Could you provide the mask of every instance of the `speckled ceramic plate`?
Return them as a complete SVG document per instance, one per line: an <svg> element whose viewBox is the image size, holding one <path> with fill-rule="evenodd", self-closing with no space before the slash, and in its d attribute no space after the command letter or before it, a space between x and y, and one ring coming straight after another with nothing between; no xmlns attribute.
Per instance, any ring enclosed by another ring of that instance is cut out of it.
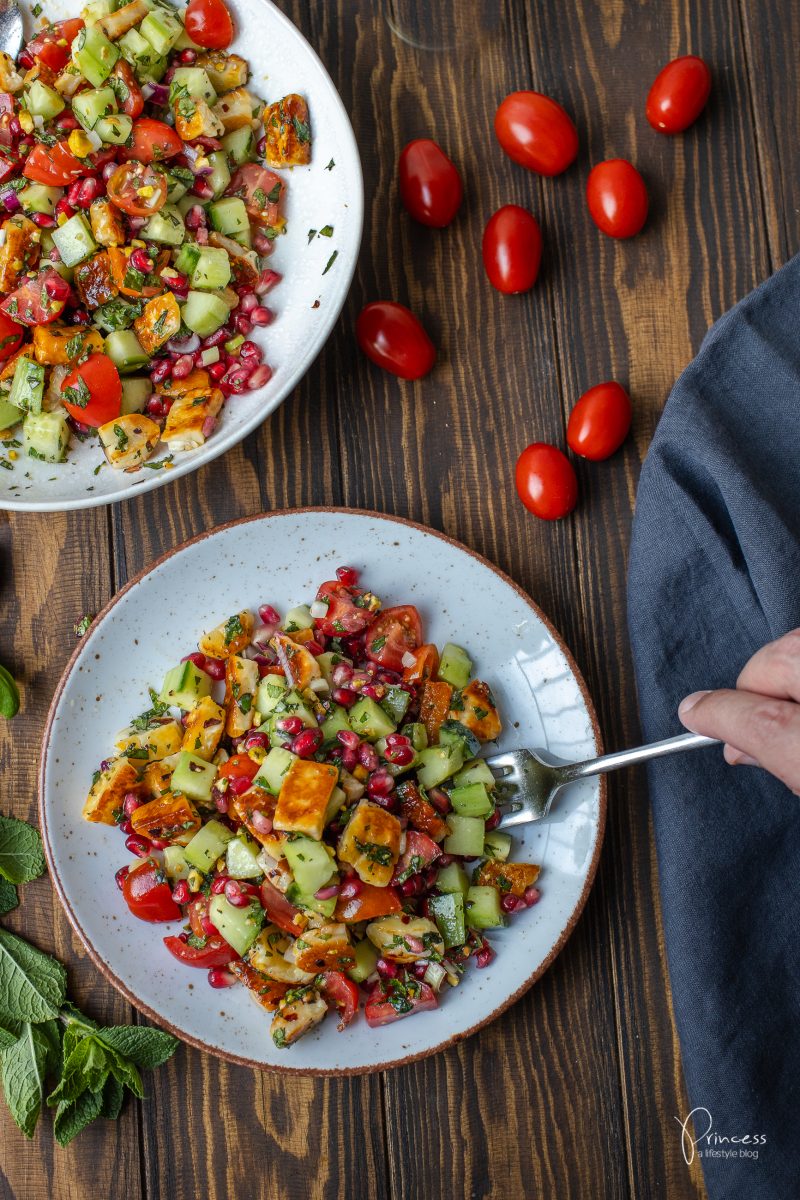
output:
<svg viewBox="0 0 800 1200"><path fill-rule="evenodd" d="M514 858L542 863L540 903L491 936L498 955L487 970L468 970L460 987L445 994L440 1008L372 1031L361 1016L340 1034L332 1017L288 1050L277 1050L268 1034L269 1020L241 988L211 991L204 973L178 964L160 943L163 935L180 931L180 925L152 926L130 915L114 882L114 871L131 860L118 829L84 823L79 813L94 770L109 751L117 731L148 704L148 686L159 687L167 670L194 647L199 636L230 612L270 602L283 611L314 596L317 585L344 562L359 568L362 580L389 604L413 601L422 613L427 636L440 646L450 638L467 647L480 677L492 684L506 728L499 747L545 746L562 757L585 758L599 749L597 725L586 689L562 640L530 599L489 563L439 533L397 519L366 512L308 509L271 514L222 527L177 549L126 586L97 618L70 661L54 698L43 745L40 780L41 827L53 881L70 919L97 965L136 1007L189 1042L233 1061L296 1072L345 1074L405 1063L443 1048L494 1019L536 980L560 951L578 919L595 874L605 824L604 780L584 780L567 790L548 819L515 832Z"/></svg>
<svg viewBox="0 0 800 1200"><path fill-rule="evenodd" d="M73 437L67 462L54 465L21 458L9 469L0 471L0 509L55 511L84 508L129 498L193 471L234 446L263 421L297 385L324 346L346 298L358 254L363 220L363 185L358 149L346 110L323 64L295 26L268 0L226 0L234 14L237 33L232 49L247 59L251 69L251 88L266 100L274 100L289 92L299 92L308 99L313 141L312 164L281 173L287 178L287 233L279 238L269 264L284 275L281 284L270 293L267 303L276 315L273 324L252 334L264 348L264 360L273 367L273 377L263 389L233 397L225 405L217 428L201 449L176 454L169 470L146 468L130 474L105 466L103 453L95 439L82 444ZM73 17L80 6L73 0L43 0L42 20ZM309 230L319 230L332 225L332 237L308 238ZM161 461L170 452L161 443L151 461ZM35 25L25 4L26 32ZM337 256L326 273L325 268L335 251Z"/></svg>

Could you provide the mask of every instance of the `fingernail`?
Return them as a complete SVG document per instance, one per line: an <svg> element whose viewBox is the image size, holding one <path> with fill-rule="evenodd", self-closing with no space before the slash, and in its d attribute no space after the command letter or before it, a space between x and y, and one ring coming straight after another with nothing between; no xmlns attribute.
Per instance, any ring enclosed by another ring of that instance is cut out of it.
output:
<svg viewBox="0 0 800 1200"><path fill-rule="evenodd" d="M682 718L690 711L701 698L709 694L710 689L695 692L684 698L679 705L678 712L679 717Z"/></svg>

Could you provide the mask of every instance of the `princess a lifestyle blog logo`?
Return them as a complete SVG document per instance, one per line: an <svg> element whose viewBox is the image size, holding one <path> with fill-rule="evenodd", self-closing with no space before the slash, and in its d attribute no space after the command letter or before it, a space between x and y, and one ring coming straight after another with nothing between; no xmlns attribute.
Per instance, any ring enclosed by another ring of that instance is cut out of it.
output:
<svg viewBox="0 0 800 1200"><path fill-rule="evenodd" d="M681 1147L686 1164L690 1166L696 1156L701 1159L730 1159L734 1158L758 1160L759 1154L758 1147L766 1144L766 1134L754 1134L730 1135L717 1133L713 1128L713 1119L709 1110L703 1107L697 1107L691 1111L683 1121L675 1117L681 1129ZM689 1128L692 1121L694 1125L694 1138Z"/></svg>

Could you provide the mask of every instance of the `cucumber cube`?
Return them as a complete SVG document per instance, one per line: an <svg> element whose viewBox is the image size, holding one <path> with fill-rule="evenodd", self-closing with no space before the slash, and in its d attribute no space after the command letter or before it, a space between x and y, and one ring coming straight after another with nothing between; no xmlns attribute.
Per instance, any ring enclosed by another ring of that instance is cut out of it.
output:
<svg viewBox="0 0 800 1200"><path fill-rule="evenodd" d="M247 907L233 907L223 894L211 896L209 907L209 917L221 935L239 956L245 955L257 937L264 920L264 911L259 902L254 899Z"/></svg>
<svg viewBox="0 0 800 1200"><path fill-rule="evenodd" d="M312 629L314 625L314 620L312 616L308 605L299 605L289 610L284 617L281 627L283 631L290 635L303 630Z"/></svg>
<svg viewBox="0 0 800 1200"><path fill-rule="evenodd" d="M123 145L130 140L133 124L132 118L125 114L115 114L98 119L93 130L105 144Z"/></svg>
<svg viewBox="0 0 800 1200"><path fill-rule="evenodd" d="M29 212L36 212L53 216L56 205L63 195L63 189L40 184L33 183L24 188L18 193L18 197L24 209Z"/></svg>
<svg viewBox="0 0 800 1200"><path fill-rule="evenodd" d="M252 129L248 126L243 126L225 135L221 140L223 148L230 158L234 165L239 166L256 160L256 140Z"/></svg>
<svg viewBox="0 0 800 1200"><path fill-rule="evenodd" d="M380 705L397 727L400 725L408 708L410 701L410 694L402 688L390 685L387 689L385 695L381 701Z"/></svg>
<svg viewBox="0 0 800 1200"><path fill-rule="evenodd" d="M317 657L317 662L323 677L329 686L333 687L333 670L340 662L347 661L342 655L334 652L326 652Z"/></svg>
<svg viewBox="0 0 800 1200"><path fill-rule="evenodd" d="M212 790L217 774L217 766L185 751L181 751L171 778L171 790L176 794L180 793L192 800L204 803L210 803Z"/></svg>
<svg viewBox="0 0 800 1200"><path fill-rule="evenodd" d="M192 710L202 698L210 695L213 681L209 675L189 660L179 664L167 672L158 698L162 703L173 705L185 710Z"/></svg>
<svg viewBox="0 0 800 1200"><path fill-rule="evenodd" d="M354 945L355 965L346 973L355 983L362 983L374 972L379 955L377 950L367 937Z"/></svg>
<svg viewBox="0 0 800 1200"><path fill-rule="evenodd" d="M219 232L234 239L249 248L251 241L250 222L244 202L240 197L229 197L212 202L209 206L208 211L212 227Z"/></svg>
<svg viewBox="0 0 800 1200"><path fill-rule="evenodd" d="M230 183L231 175L226 154L222 151L216 151L208 155L212 170L206 177L206 181L213 190L215 198L221 196Z"/></svg>
<svg viewBox="0 0 800 1200"><path fill-rule="evenodd" d="M439 870L436 881L436 887L442 894L460 893L465 897L470 886L468 874L458 863L454 862Z"/></svg>
<svg viewBox="0 0 800 1200"><path fill-rule="evenodd" d="M336 905L336 897L326 900L319 900L311 893L304 893L295 881L287 888L286 897L289 902L297 907L311 910L328 917L333 917Z"/></svg>
<svg viewBox="0 0 800 1200"><path fill-rule="evenodd" d="M153 389L151 381L147 378L142 377L130 378L122 379L121 415L142 412Z"/></svg>
<svg viewBox="0 0 800 1200"><path fill-rule="evenodd" d="M305 894L313 895L336 875L336 865L324 844L301 835L287 838L283 847L285 857L299 889Z"/></svg>
<svg viewBox="0 0 800 1200"><path fill-rule="evenodd" d="M160 211L151 216L141 232L141 236L149 240L172 246L179 246L183 243L185 236L185 223L179 210L175 205L165 204Z"/></svg>
<svg viewBox="0 0 800 1200"><path fill-rule="evenodd" d="M445 949L463 945L466 940L465 915L465 900L462 892L458 891L438 896L430 897L428 902L431 915L435 921L443 940Z"/></svg>
<svg viewBox="0 0 800 1200"><path fill-rule="evenodd" d="M500 904L500 894L496 888L489 886L473 886L468 889L466 904L466 923L470 928L479 929L493 928L504 925L505 921Z"/></svg>
<svg viewBox="0 0 800 1200"><path fill-rule="evenodd" d="M101 19L116 11L117 7L116 0L90 0L90 3L86 4L80 14L87 26L95 24Z"/></svg>
<svg viewBox="0 0 800 1200"><path fill-rule="evenodd" d="M185 847L177 845L168 845L163 850L165 871L172 882L176 882L187 879L189 873L192 868L185 855Z"/></svg>
<svg viewBox="0 0 800 1200"><path fill-rule="evenodd" d="M47 462L56 463L63 461L69 441L69 430L65 414L52 412L28 413L23 422L23 453L32 458Z"/></svg>
<svg viewBox="0 0 800 1200"><path fill-rule="evenodd" d="M468 727L456 720L444 720L439 729L439 744L456 744L460 746L464 756L474 757L480 749L480 742Z"/></svg>
<svg viewBox="0 0 800 1200"><path fill-rule="evenodd" d="M437 786L460 769L463 763L463 754L459 745L432 746L419 752L418 780L425 789Z"/></svg>
<svg viewBox="0 0 800 1200"><path fill-rule="evenodd" d="M476 817L486 817L491 813L493 805L485 787L482 783L475 783L455 788L450 792L450 799L454 812L460 815Z"/></svg>
<svg viewBox="0 0 800 1200"><path fill-rule="evenodd" d="M65 266L74 267L93 255L98 250L88 222L82 213L77 213L69 219L63 225L52 230L53 241Z"/></svg>
<svg viewBox="0 0 800 1200"><path fill-rule="evenodd" d="M458 787L466 786L473 783L481 783L490 789L495 787L496 781L490 769L483 759L472 759L465 764L462 770L457 773L454 779L454 783Z"/></svg>
<svg viewBox="0 0 800 1200"><path fill-rule="evenodd" d="M274 675L267 675L260 682L257 690L255 703L257 712L264 716L270 715L275 709L280 701L286 695L286 684L284 676Z"/></svg>
<svg viewBox="0 0 800 1200"><path fill-rule="evenodd" d="M92 130L100 119L117 113L118 107L116 96L111 87L105 86L100 88L90 89L77 94L72 101L74 115L85 130Z"/></svg>
<svg viewBox="0 0 800 1200"><path fill-rule="evenodd" d="M172 104L182 96L187 96L195 100L204 100L212 107L218 99L217 93L205 69L198 67L178 67L173 73L170 85L170 100ZM144 34L145 21L140 28Z"/></svg>
<svg viewBox="0 0 800 1200"><path fill-rule="evenodd" d="M396 731L396 725L382 708L373 700L367 697L363 697L354 704L349 713L349 720L351 728L361 737L374 742Z"/></svg>
<svg viewBox="0 0 800 1200"><path fill-rule="evenodd" d="M459 689L466 687L470 679L472 670L472 663L464 649L453 643L447 643L443 648L438 673L438 677Z"/></svg>
<svg viewBox="0 0 800 1200"><path fill-rule="evenodd" d="M282 747L273 747L266 756L254 780L254 785L263 787L272 794L278 796L285 776L296 759L296 755Z"/></svg>
<svg viewBox="0 0 800 1200"><path fill-rule="evenodd" d="M161 57L147 39L142 36L138 29L132 28L118 40L117 45L123 56L133 68L139 82L143 82L149 75L153 67Z"/></svg>
<svg viewBox="0 0 800 1200"><path fill-rule="evenodd" d="M22 355L16 362L10 391L8 399L10 404L29 413L41 414L45 380L45 370L43 365Z"/></svg>
<svg viewBox="0 0 800 1200"><path fill-rule="evenodd" d="M484 848L483 854L485 858L503 861L507 861L509 856L512 844L512 839L510 835L504 832L497 830L492 830L485 835Z"/></svg>
<svg viewBox="0 0 800 1200"><path fill-rule="evenodd" d="M0 430L4 431L12 428L18 424L23 420L24 414L19 408L11 404L8 400L0 399Z"/></svg>
<svg viewBox="0 0 800 1200"><path fill-rule="evenodd" d="M230 260L226 251L221 248L203 247L191 275L190 282L190 287L201 290L215 291L227 286L231 277L231 269Z"/></svg>
<svg viewBox="0 0 800 1200"><path fill-rule="evenodd" d="M324 741L326 742L335 740L338 732L351 730L347 710L338 705L334 705L330 713L321 726Z"/></svg>
<svg viewBox="0 0 800 1200"><path fill-rule="evenodd" d="M82 28L72 43L72 59L77 68L93 87L99 87L109 76L120 55L120 50L108 39L96 25Z"/></svg>
<svg viewBox="0 0 800 1200"><path fill-rule="evenodd" d="M159 56L167 55L176 43L182 31L182 26L178 19L162 9L157 11L153 10L144 18L139 26L139 32L153 47Z"/></svg>
<svg viewBox="0 0 800 1200"><path fill-rule="evenodd" d="M481 857L483 853L485 833L485 823L482 818L463 816L452 813L447 816L447 823L451 831L449 836L445 838L443 845L444 852L449 855L463 856L467 858L476 858Z"/></svg>
<svg viewBox="0 0 800 1200"><path fill-rule="evenodd" d="M414 750L418 752L428 748L428 742L427 731L424 725L418 722L414 722L403 726L402 733L406 736L410 738Z"/></svg>
<svg viewBox="0 0 800 1200"><path fill-rule="evenodd" d="M45 121L49 121L59 114L65 107L65 103L60 94L37 78L25 91L25 100L28 111L32 116L41 116Z"/></svg>
<svg viewBox="0 0 800 1200"><path fill-rule="evenodd" d="M220 298L211 294L193 290L188 293L187 299L181 310L183 321L190 330L202 337L209 336L215 332L227 321L230 311L228 305Z"/></svg>
<svg viewBox="0 0 800 1200"><path fill-rule="evenodd" d="M201 247L195 243L191 242L184 242L179 251L175 263L175 269L180 272L191 276L201 252Z"/></svg>
<svg viewBox="0 0 800 1200"><path fill-rule="evenodd" d="M112 331L105 339L104 348L105 352L121 374L130 373L147 364L150 360L132 329Z"/></svg>
<svg viewBox="0 0 800 1200"><path fill-rule="evenodd" d="M327 805L324 817L324 825L328 825L345 805L347 798L345 792L341 787L335 786L333 789Z"/></svg>
<svg viewBox="0 0 800 1200"><path fill-rule="evenodd" d="M238 879L247 879L254 878L263 874L263 869L257 860L261 849L260 845L241 830L226 846L226 871L229 876Z"/></svg>
<svg viewBox="0 0 800 1200"><path fill-rule="evenodd" d="M189 864L204 873L208 873L212 868L217 860L224 852L228 843L235 835L230 829L215 818L212 818L198 831L184 849L184 855Z"/></svg>

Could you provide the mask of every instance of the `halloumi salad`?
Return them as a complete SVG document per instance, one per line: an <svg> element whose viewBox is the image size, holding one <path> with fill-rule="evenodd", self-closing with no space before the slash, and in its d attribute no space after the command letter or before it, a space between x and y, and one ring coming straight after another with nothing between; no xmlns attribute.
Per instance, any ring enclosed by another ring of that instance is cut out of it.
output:
<svg viewBox="0 0 800 1200"><path fill-rule="evenodd" d="M501 830L495 777L479 751L501 734L501 718L490 685L476 677L467 651L455 642L438 647L425 641L422 618L411 603L386 607L350 567L340 567L311 600L281 614L270 604L232 614L198 640L198 648L168 670L160 690L151 689L149 706L118 734L112 755L100 763L82 812L87 821L118 826L135 861L118 869L115 879L132 914L148 922L183 922L183 929L164 937L164 950L189 967L205 969L212 988L243 985L257 1004L272 1014L271 1035L276 1047L288 1047L336 1009L343 1030L363 1007L367 1023L374 1028L438 1006L450 988L458 987L468 962L484 969L494 956L486 935L540 900L538 864L512 861L512 838Z"/></svg>
<svg viewBox="0 0 800 1200"><path fill-rule="evenodd" d="M163 0L91 0L78 18L44 25L15 60L0 52L0 449L0 464L11 471L19 458L61 464L77 441L97 437L104 456L97 464L129 472L170 467L176 453L199 448L212 435L228 397L263 387L273 374L251 332L274 320L265 298L282 277L268 265L275 241L285 230L286 169L311 161L309 106L299 93L264 101L253 88L246 59L230 51L234 23L222 0L193 0L182 10Z"/></svg>

